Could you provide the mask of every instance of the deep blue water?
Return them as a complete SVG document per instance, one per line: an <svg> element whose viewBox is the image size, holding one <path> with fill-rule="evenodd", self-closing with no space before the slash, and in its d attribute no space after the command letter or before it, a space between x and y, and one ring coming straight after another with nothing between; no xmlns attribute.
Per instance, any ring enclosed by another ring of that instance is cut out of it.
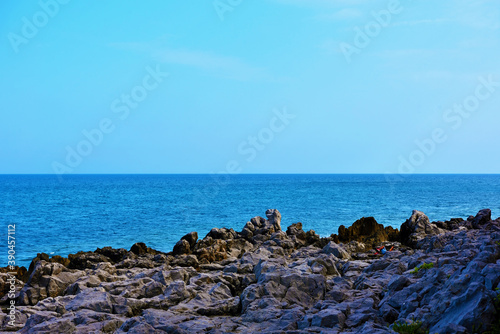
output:
<svg viewBox="0 0 500 334"><path fill-rule="evenodd" d="M51 175L0 175L0 235L4 241L0 243L0 266L7 265L7 224L16 224L16 264L27 266L37 252L64 255L82 250L87 251L106 246L129 248L136 242L144 242L149 246L162 251L170 251L181 236L191 231L197 231L201 239L212 227L232 227L239 232L250 218L259 215L264 216L267 208L278 208L282 214L282 227L301 221L305 230L313 229L323 237L337 232L340 225L350 225L362 216L374 216L378 222L398 228L410 216L413 209L424 211L431 220L444 220L454 217L466 218L483 208L490 208L495 218L500 214L500 175L413 175L388 179L383 175L240 175L216 178L209 175L81 175L65 176L62 181Z"/></svg>

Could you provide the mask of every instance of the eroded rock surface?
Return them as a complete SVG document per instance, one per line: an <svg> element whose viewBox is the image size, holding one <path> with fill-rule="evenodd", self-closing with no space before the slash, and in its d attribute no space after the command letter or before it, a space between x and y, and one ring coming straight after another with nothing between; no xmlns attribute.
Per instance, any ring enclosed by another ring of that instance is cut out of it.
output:
<svg viewBox="0 0 500 334"><path fill-rule="evenodd" d="M253 217L240 232L225 228L213 229L200 241L196 232L186 235L177 243L172 253L159 252L139 243L132 246L131 250L106 248L80 253L64 258L38 254L26 274L24 288L17 294L16 327L9 326L7 314L7 295L1 299L0 325L2 330L17 330L21 333L203 333L392 333L391 324L418 318L431 333L484 332L498 319L495 290L500 284L500 220L491 220L491 212L484 210L466 220L430 223L425 214L416 210L401 228L402 238L411 248L392 241L395 250L376 256L370 248L376 243L383 243L390 240L387 230L368 217L356 222L356 227L338 234L350 236L346 244L333 237L322 238L312 231L303 231L300 222L289 226L284 233L281 228L281 215L278 210L268 210L265 218ZM351 240L357 234L361 239ZM0 273L5 286L4 273Z"/></svg>

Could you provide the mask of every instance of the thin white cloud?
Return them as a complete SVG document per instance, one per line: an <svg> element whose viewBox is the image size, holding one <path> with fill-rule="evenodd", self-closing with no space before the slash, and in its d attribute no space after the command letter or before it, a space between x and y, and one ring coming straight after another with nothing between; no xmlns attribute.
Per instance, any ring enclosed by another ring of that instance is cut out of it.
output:
<svg viewBox="0 0 500 334"><path fill-rule="evenodd" d="M500 29L500 8L497 1L485 0L456 0L450 8L450 12L452 12L454 17L458 23L477 29L498 30Z"/></svg>
<svg viewBox="0 0 500 334"><path fill-rule="evenodd" d="M315 16L314 19L320 21L330 21L349 20L365 16L362 12L357 9L353 8L345 8L330 14L323 14Z"/></svg>
<svg viewBox="0 0 500 334"><path fill-rule="evenodd" d="M210 52L182 49L164 49L166 50L157 51L153 56L157 61L174 64L189 66L193 67L229 78L240 80L256 80L263 79L267 80L272 78L267 73L265 69L253 66L236 57L218 55Z"/></svg>
<svg viewBox="0 0 500 334"><path fill-rule="evenodd" d="M439 53L441 53L445 50L425 49L396 49L394 50L387 50L378 52L379 56L387 58L397 58L416 57L421 58L434 56ZM455 52L450 50L445 51L448 52Z"/></svg>
<svg viewBox="0 0 500 334"><path fill-rule="evenodd" d="M382 0L273 0L273 1L287 5L303 6L312 7L337 7L342 6L349 5L372 4L376 2L382 2Z"/></svg>
<svg viewBox="0 0 500 334"><path fill-rule="evenodd" d="M425 25L440 24L452 22L454 20L443 18L439 18L441 19L423 19L419 20L403 21L398 21L391 24L391 26L408 26Z"/></svg>
<svg viewBox="0 0 500 334"><path fill-rule="evenodd" d="M108 46L119 49L136 52L149 53L155 61L191 67L204 71L217 76L243 81L253 80L274 81L278 81L287 80L284 78L278 78L274 77L264 68L252 65L239 58L230 56L219 55L211 52L196 50L182 49L165 47L163 42L158 41L152 42L120 42L110 43Z"/></svg>

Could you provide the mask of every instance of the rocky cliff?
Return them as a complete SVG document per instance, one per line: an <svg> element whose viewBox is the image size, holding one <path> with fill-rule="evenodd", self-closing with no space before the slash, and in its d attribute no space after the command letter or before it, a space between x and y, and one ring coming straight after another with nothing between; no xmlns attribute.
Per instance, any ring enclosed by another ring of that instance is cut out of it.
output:
<svg viewBox="0 0 500 334"><path fill-rule="evenodd" d="M392 333L419 327L414 333L472 333L498 329L500 305L497 289L500 279L500 219L491 220L491 211L485 209L465 220L456 218L446 222L430 222L424 213L415 210L399 231L379 224L371 217L360 219L350 227L341 227L338 234L322 239L313 231L303 231L301 223L292 224L283 232L279 210L267 210L266 218L256 217L247 222L242 231L214 228L202 240L195 231L183 237L169 254L156 251L141 243L136 244L129 250L106 247L92 252L81 252L65 258L40 254L33 260L27 273L20 268L16 285L24 288L16 293L15 327L9 325L8 273L0 273L1 330L25 333L290 333ZM394 249L382 255L374 255L373 247L382 245Z"/></svg>

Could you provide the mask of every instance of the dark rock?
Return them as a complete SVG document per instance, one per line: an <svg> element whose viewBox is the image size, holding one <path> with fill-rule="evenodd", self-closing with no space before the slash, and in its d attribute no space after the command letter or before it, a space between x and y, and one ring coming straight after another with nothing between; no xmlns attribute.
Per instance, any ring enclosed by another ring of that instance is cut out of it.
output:
<svg viewBox="0 0 500 334"><path fill-rule="evenodd" d="M207 235L206 237L210 237L213 239L219 239L226 240L233 239L237 237L237 233L232 229L222 228L213 228Z"/></svg>
<svg viewBox="0 0 500 334"><path fill-rule="evenodd" d="M433 222L431 223L442 229L453 231L451 230L457 230L459 227L464 221L462 218L452 218L448 221L441 221Z"/></svg>
<svg viewBox="0 0 500 334"><path fill-rule="evenodd" d="M286 234L289 236L295 236L297 239L305 241L307 237L306 238L306 233L302 228L302 224L301 222L290 225L287 229Z"/></svg>
<svg viewBox="0 0 500 334"><path fill-rule="evenodd" d="M176 255L189 254L191 253L191 250L190 245L188 241L184 239L180 239L176 244L173 249L173 255L176 256Z"/></svg>
<svg viewBox="0 0 500 334"><path fill-rule="evenodd" d="M94 253L100 254L110 259L113 263L117 263L123 260L128 253L124 248L116 249L115 249L111 247L106 247L102 248L97 248L95 252Z"/></svg>
<svg viewBox="0 0 500 334"><path fill-rule="evenodd" d="M18 267L20 266L16 266L12 268L6 267L1 267L0 270L0 274L2 273L6 274L7 273L15 273L14 276L20 280L24 282L27 282L30 272L28 275L28 271L24 266Z"/></svg>
<svg viewBox="0 0 500 334"><path fill-rule="evenodd" d="M306 242L309 246L310 245L314 244L320 241L320 236L316 234L317 233L313 230L310 230L306 232Z"/></svg>
<svg viewBox="0 0 500 334"><path fill-rule="evenodd" d="M196 244L196 248L194 252L198 258L201 263L210 263L216 261L220 261L228 258L227 252L228 250L227 241L219 239L212 239L209 235Z"/></svg>
<svg viewBox="0 0 500 334"><path fill-rule="evenodd" d="M389 241L397 241L399 238L399 234L398 230L391 227L385 227L381 224L378 224L376 220L372 217L364 217L354 222L352 226L347 228L343 225L340 226L338 232L338 241L344 243L355 241L366 243L371 248L384 242Z"/></svg>
<svg viewBox="0 0 500 334"><path fill-rule="evenodd" d="M57 255L55 255L49 259L49 262L54 263L58 263L63 265L67 267L69 266L70 262L71 261L67 258L64 258L64 257Z"/></svg>
<svg viewBox="0 0 500 334"><path fill-rule="evenodd" d="M110 258L107 257L101 254L96 253L92 252L79 252L75 254L68 254L68 258L70 262L67 268L74 269L80 269L80 270L93 268L97 264L103 262L111 262Z"/></svg>
<svg viewBox="0 0 500 334"><path fill-rule="evenodd" d="M185 235L181 238L181 240L185 240L189 243L190 249L194 249L195 246L198 239L198 232L197 234L196 230Z"/></svg>
<svg viewBox="0 0 500 334"><path fill-rule="evenodd" d="M422 212L414 210L410 218L406 222L401 225L400 237L402 243L408 246L415 248L418 242L419 241L429 235L435 235L440 234L446 232L435 225L430 223L428 217Z"/></svg>
<svg viewBox="0 0 500 334"><path fill-rule="evenodd" d="M379 309L379 313L382 318L383 318L385 322L389 323L393 323L397 320L399 316L399 312L395 309L387 304L385 304Z"/></svg>
<svg viewBox="0 0 500 334"><path fill-rule="evenodd" d="M155 255L160 254L162 253L151 248L146 246L144 243L140 242L138 243L136 243L131 247L130 252L135 253L133 254L140 255L148 254Z"/></svg>
<svg viewBox="0 0 500 334"><path fill-rule="evenodd" d="M472 227L475 229L479 229L481 225L485 224L490 221L491 221L491 210L489 209L483 209L479 211L472 221Z"/></svg>
<svg viewBox="0 0 500 334"><path fill-rule="evenodd" d="M311 326L318 327L328 328L332 328L335 326L341 328L345 325L346 317L341 311L334 308L327 308L315 314L312 318L311 322Z"/></svg>

